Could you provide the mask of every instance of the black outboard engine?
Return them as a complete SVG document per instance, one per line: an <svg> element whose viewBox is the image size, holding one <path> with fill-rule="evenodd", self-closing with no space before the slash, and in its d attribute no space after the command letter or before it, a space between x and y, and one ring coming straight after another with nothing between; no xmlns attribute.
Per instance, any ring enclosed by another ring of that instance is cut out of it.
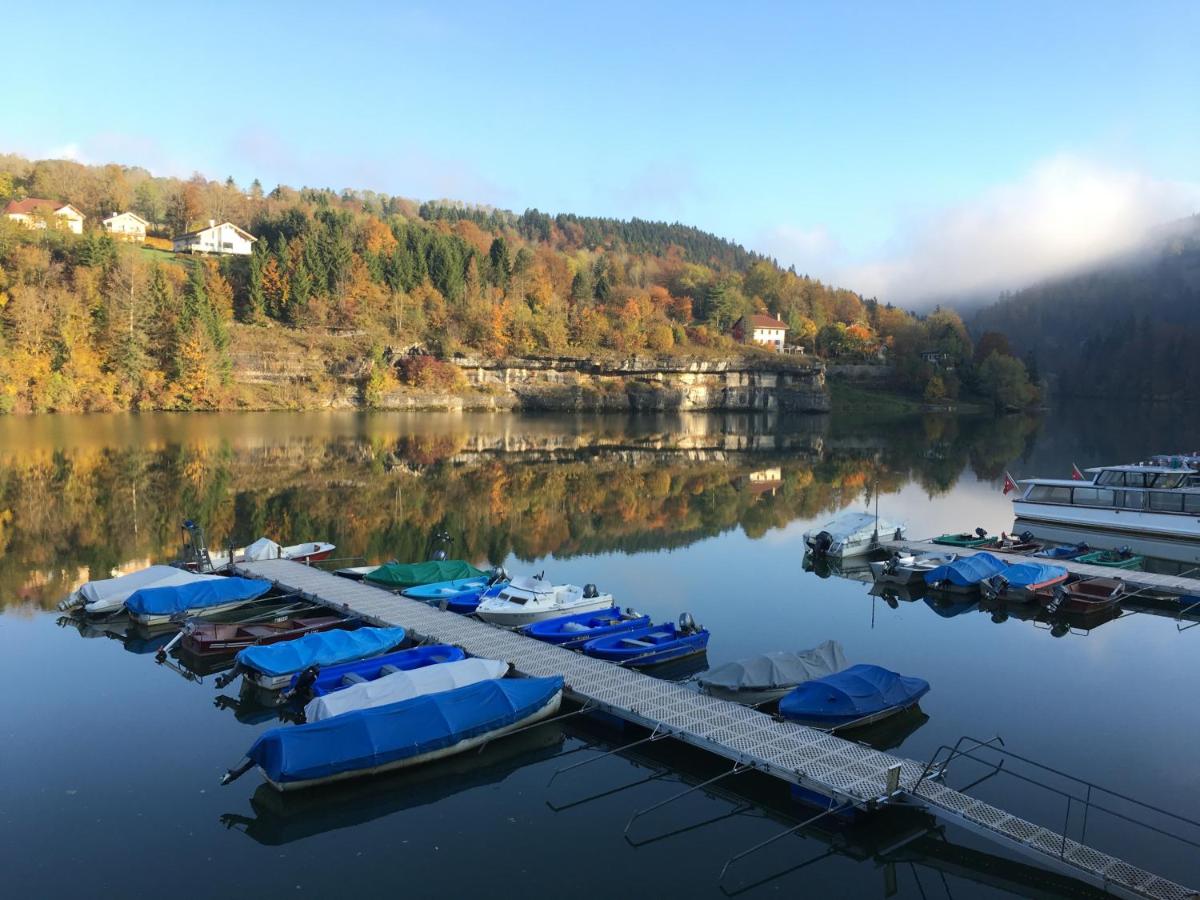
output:
<svg viewBox="0 0 1200 900"><path fill-rule="evenodd" d="M813 551L818 554L826 554L834 541L833 536L827 531L822 531L814 538L813 547Z"/></svg>
<svg viewBox="0 0 1200 900"><path fill-rule="evenodd" d="M679 630L685 634L689 634L697 632L699 628L690 613L686 611L680 614L678 621Z"/></svg>
<svg viewBox="0 0 1200 900"><path fill-rule="evenodd" d="M599 597L599 592L596 585L592 583L589 583L584 586L583 597L587 599L593 599Z"/></svg>
<svg viewBox="0 0 1200 900"><path fill-rule="evenodd" d="M511 580L508 572L501 566L497 566L492 569L486 584L490 587L502 581Z"/></svg>
<svg viewBox="0 0 1200 900"><path fill-rule="evenodd" d="M280 700L285 702L297 697L302 703L306 703L311 698L313 686L320 672L319 666L314 665L303 669L298 676L294 687L280 696Z"/></svg>
<svg viewBox="0 0 1200 900"><path fill-rule="evenodd" d="M982 539L986 537L988 533L986 530L980 527L977 527L974 532L978 538Z"/></svg>
<svg viewBox="0 0 1200 900"><path fill-rule="evenodd" d="M447 558L447 552L443 549L440 548L433 553L432 558L435 561L445 561Z"/></svg>

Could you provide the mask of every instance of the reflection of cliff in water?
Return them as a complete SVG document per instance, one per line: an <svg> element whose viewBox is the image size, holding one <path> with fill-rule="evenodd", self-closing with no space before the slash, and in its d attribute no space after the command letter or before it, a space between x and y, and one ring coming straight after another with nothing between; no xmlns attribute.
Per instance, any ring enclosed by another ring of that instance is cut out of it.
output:
<svg viewBox="0 0 1200 900"><path fill-rule="evenodd" d="M212 544L243 543L265 534L285 540L322 539L337 543L339 557L420 559L432 529L446 529L455 537L454 552L477 562L661 549L684 546L738 527L751 537L866 500L875 484L886 495L914 478L934 491L946 491L976 454L1006 454L1031 433L1007 420L908 420L893 424L836 425L829 417L756 415L556 416L401 414L227 414L65 417L0 422L0 587L5 603L26 600L51 606L78 584L130 560L164 560L173 557L184 516L204 522Z"/></svg>

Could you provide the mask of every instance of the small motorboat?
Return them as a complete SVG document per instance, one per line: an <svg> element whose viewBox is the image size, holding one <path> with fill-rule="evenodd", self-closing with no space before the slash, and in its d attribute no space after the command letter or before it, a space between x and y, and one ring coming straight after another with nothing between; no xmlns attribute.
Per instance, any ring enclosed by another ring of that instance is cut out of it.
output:
<svg viewBox="0 0 1200 900"><path fill-rule="evenodd" d="M366 575L381 567L378 565L366 565L364 566L343 567L334 570L333 574L338 576L357 581L362 581Z"/></svg>
<svg viewBox="0 0 1200 900"><path fill-rule="evenodd" d="M504 587L510 580L508 574L500 567L482 575L415 586L404 590L403 595L412 599L435 604L446 603L469 604L473 602L477 605L478 600L482 594L490 589Z"/></svg>
<svg viewBox="0 0 1200 900"><path fill-rule="evenodd" d="M972 594L977 593L981 582L998 574L1008 568L1008 564L987 552L980 552L973 555L959 557L948 563L936 567L923 574L925 584L931 589L954 593Z"/></svg>
<svg viewBox="0 0 1200 900"><path fill-rule="evenodd" d="M568 584L553 585L542 575L532 577L513 578L498 594L484 598L479 604L476 613L483 620L500 626L516 628L569 614L596 611L613 607L615 603L612 594L599 592L595 584L588 584L582 587Z"/></svg>
<svg viewBox="0 0 1200 900"><path fill-rule="evenodd" d="M394 591L406 591L420 586L457 580L486 577L490 574L463 560L438 559L406 564L391 562L373 568L364 574L362 581Z"/></svg>
<svg viewBox="0 0 1200 900"><path fill-rule="evenodd" d="M211 622L193 619L185 623L181 646L183 652L197 657L231 655L249 646L263 645L296 639L307 634L339 628L353 629L359 626L362 621L333 614L315 612L311 614L289 616L281 619L260 622L238 623Z"/></svg>
<svg viewBox="0 0 1200 900"><path fill-rule="evenodd" d="M1004 597L1011 600L1024 601L1030 600L1037 591L1047 589L1066 581L1070 574L1067 569L1047 563L1025 562L1008 566L1000 572L980 582L981 595L990 598Z"/></svg>
<svg viewBox="0 0 1200 900"><path fill-rule="evenodd" d="M617 663L623 666L646 667L705 652L710 635L708 631L696 625L689 614L683 613L678 624L666 623L628 630L594 639L584 644L581 649L588 656Z"/></svg>
<svg viewBox="0 0 1200 900"><path fill-rule="evenodd" d="M924 582L924 575L937 567L951 563L958 558L956 554L914 553L896 551L886 560L870 562L869 567L875 582L881 584L907 585Z"/></svg>
<svg viewBox="0 0 1200 900"><path fill-rule="evenodd" d="M1140 570L1144 562L1144 557L1133 553L1131 549L1126 547L1109 550L1098 550L1078 556L1075 561L1087 564L1126 570Z"/></svg>
<svg viewBox="0 0 1200 900"><path fill-rule="evenodd" d="M326 666L370 657L396 648L404 641L407 632L401 627L380 628L367 627L353 630L338 630L314 633L292 640L264 646L250 646L238 652L234 668L217 680L216 686L221 689L244 673L247 682L266 691L278 691L288 686L294 676L312 666Z"/></svg>
<svg viewBox="0 0 1200 900"><path fill-rule="evenodd" d="M866 554L878 548L881 540L903 540L905 524L880 518L872 514L847 512L820 526L812 529L804 534L804 542L815 555L836 558L844 558Z"/></svg>
<svg viewBox="0 0 1200 900"><path fill-rule="evenodd" d="M281 698L321 696L364 681L370 681L396 671L407 671L427 666L456 661L466 658L465 651L452 645L430 644L361 659L325 666L313 665L292 677L285 696Z"/></svg>
<svg viewBox="0 0 1200 900"><path fill-rule="evenodd" d="M154 565L145 569L117 577L87 582L60 604L59 609L68 609L82 605L87 615L100 616L124 611L125 601L137 591L149 587L165 587L221 578L217 575L201 575L167 565Z"/></svg>
<svg viewBox="0 0 1200 900"><path fill-rule="evenodd" d="M738 660L711 669L695 678L702 690L709 695L749 705L761 705L779 699L802 683L836 673L846 668L847 664L841 644L835 641L826 641L813 648L799 652L778 651Z"/></svg>
<svg viewBox="0 0 1200 900"><path fill-rule="evenodd" d="M201 613L212 614L234 609L257 599L271 589L272 583L266 580L235 577L219 577L169 586L153 586L139 589L124 602L130 616L138 624L146 626L160 625Z"/></svg>
<svg viewBox="0 0 1200 900"><path fill-rule="evenodd" d="M349 712L405 701L419 696L458 689L484 680L504 678L510 667L506 661L472 657L464 659L406 670L382 671L378 678L357 683L312 699L304 708L306 722L316 722Z"/></svg>
<svg viewBox="0 0 1200 900"><path fill-rule="evenodd" d="M967 532L944 534L934 538L932 542L936 544L966 548L975 548L982 547L995 539L990 537L985 529L977 528L972 532Z"/></svg>
<svg viewBox="0 0 1200 900"><path fill-rule="evenodd" d="M1127 592L1126 584L1118 579L1096 578L1077 580L1040 589L1034 592L1033 598L1051 614L1059 613L1082 616L1093 616L1112 611L1120 605Z"/></svg>
<svg viewBox="0 0 1200 900"><path fill-rule="evenodd" d="M930 689L929 683L921 678L903 676L879 666L858 664L828 676L803 683L779 701L779 714L792 721L830 731L868 725L916 705Z"/></svg>
<svg viewBox="0 0 1200 900"><path fill-rule="evenodd" d="M1033 554L1045 547L1043 543L1034 539L1032 533L1026 531L1020 535L1009 535L1003 532L1000 536L984 545L986 549L1004 553L1019 554Z"/></svg>
<svg viewBox="0 0 1200 900"><path fill-rule="evenodd" d="M450 691L428 694L388 705L349 712L326 720L302 725L276 727L260 735L247 753L246 762L222 776L221 784L229 783L257 765L269 785L281 791L296 790L341 780L377 774L446 757L478 747L555 714L560 706L563 686L562 676L547 678L490 679Z"/></svg>
<svg viewBox="0 0 1200 900"><path fill-rule="evenodd" d="M1035 557L1059 560L1073 560L1092 551L1087 543L1071 544L1050 546L1034 553Z"/></svg>
<svg viewBox="0 0 1200 900"><path fill-rule="evenodd" d="M282 546L269 538L263 537L244 547L233 551L232 561L236 563L278 559L283 559L305 563L320 561L328 558L336 548L335 544L324 542L308 542L292 545ZM219 570L229 565L231 561L229 551L210 551L209 557L214 570Z"/></svg>
<svg viewBox="0 0 1200 900"><path fill-rule="evenodd" d="M592 639L650 625L651 621L649 615L643 615L631 609L622 610L613 607L597 612L584 612L541 621L525 627L524 633L539 640L573 649L578 648Z"/></svg>

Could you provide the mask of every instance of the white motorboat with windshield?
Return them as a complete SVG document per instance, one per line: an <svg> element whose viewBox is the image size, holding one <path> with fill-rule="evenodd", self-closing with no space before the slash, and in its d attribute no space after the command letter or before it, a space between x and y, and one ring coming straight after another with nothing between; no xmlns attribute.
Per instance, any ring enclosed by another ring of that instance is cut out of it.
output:
<svg viewBox="0 0 1200 900"><path fill-rule="evenodd" d="M593 583L582 587L568 584L553 585L542 576L515 578L495 596L483 599L476 612L481 619L504 627L519 627L543 620L571 614L607 609L616 605L612 594L599 592Z"/></svg>
<svg viewBox="0 0 1200 900"><path fill-rule="evenodd" d="M867 554L878 548L882 540L903 540L905 528L904 524L880 518L876 514L847 512L820 526L810 530L804 534L805 543L813 553L834 558L842 558Z"/></svg>
<svg viewBox="0 0 1200 900"><path fill-rule="evenodd" d="M1092 480L1035 478L1018 480L1019 493L1013 499L1014 513L1021 521L1140 535L1176 541L1200 541L1200 473L1189 466L1145 464L1133 464L1091 468Z"/></svg>

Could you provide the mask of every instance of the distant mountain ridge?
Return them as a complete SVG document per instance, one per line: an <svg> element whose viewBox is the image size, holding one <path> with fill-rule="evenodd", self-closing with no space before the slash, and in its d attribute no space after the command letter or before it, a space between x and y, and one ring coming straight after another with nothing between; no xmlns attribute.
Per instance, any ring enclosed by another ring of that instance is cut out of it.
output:
<svg viewBox="0 0 1200 900"><path fill-rule="evenodd" d="M1200 249L1200 214L1156 230L1143 250L1083 272L1027 287L977 311L969 323L976 336L992 330L1004 334L1017 352L1034 361L1041 375L1050 377L1061 396L1200 401Z"/></svg>

